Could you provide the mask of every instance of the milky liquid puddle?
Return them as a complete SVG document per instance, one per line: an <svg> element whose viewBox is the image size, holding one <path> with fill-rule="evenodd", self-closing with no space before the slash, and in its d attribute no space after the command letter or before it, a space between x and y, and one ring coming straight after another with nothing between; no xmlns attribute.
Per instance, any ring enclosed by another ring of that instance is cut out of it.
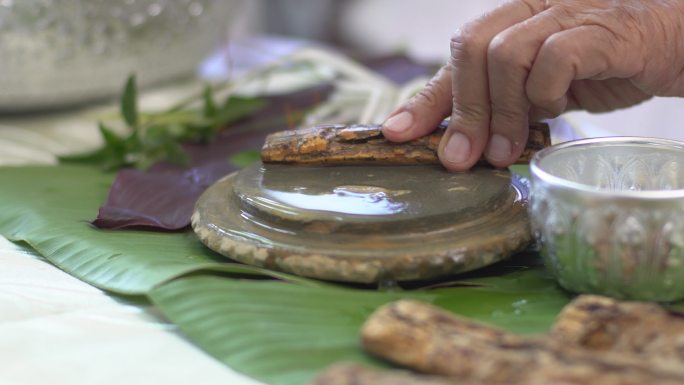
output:
<svg viewBox="0 0 684 385"><path fill-rule="evenodd" d="M408 209L408 202L397 201L397 197L410 193L410 190L399 190L393 191L378 187L368 186L355 186L350 185L336 187L332 192L323 194L307 194L303 192L287 192L270 190L264 192L282 203L303 210L321 211L354 215L379 216L396 214Z"/></svg>

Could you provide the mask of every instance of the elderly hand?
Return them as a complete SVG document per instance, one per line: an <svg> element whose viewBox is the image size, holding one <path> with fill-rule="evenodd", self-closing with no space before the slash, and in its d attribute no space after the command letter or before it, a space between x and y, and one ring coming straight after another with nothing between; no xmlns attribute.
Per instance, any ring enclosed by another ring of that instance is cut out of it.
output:
<svg viewBox="0 0 684 385"><path fill-rule="evenodd" d="M520 156L526 142L529 119L554 117L569 109L582 109L594 112L602 112L638 104L653 95L670 96L684 96L684 0L512 0L466 25L453 36L451 43L451 59L418 95L395 111L384 124L384 134L388 139L402 142L428 134L446 116L451 115L451 123L439 146L439 157L446 168L457 171L469 169L483 154L490 163L499 167L508 166Z"/></svg>

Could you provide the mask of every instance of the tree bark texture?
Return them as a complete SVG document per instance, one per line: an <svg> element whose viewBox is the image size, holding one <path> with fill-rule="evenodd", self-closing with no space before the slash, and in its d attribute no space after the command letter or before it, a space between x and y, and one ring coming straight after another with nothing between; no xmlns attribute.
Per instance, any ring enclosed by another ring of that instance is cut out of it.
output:
<svg viewBox="0 0 684 385"><path fill-rule="evenodd" d="M278 132L268 136L262 149L261 158L264 163L277 163L319 165L354 165L358 164L393 165L440 164L437 154L438 147L448 123L443 122L434 132L426 136L404 143L393 143L385 139L380 125L354 125L350 126L338 125L321 126ZM529 138L524 151L517 163L528 164L536 152L551 145L548 125L541 123L530 124Z"/></svg>
<svg viewBox="0 0 684 385"><path fill-rule="evenodd" d="M550 332L550 336L563 344L571 345L597 352L615 352L635 355L648 362L659 363L669 361L673 365L681 365L684 369L684 314L674 311L670 311L654 303L618 301L607 297L586 295L579 297L564 308Z"/></svg>
<svg viewBox="0 0 684 385"><path fill-rule="evenodd" d="M451 377L459 380L458 384L518 385L578 385L582 384L625 385L659 384L665 385L684 384L684 370L670 361L663 362L645 361L634 355L615 352L596 351L565 343L555 338L523 337L452 315L433 306L414 301L404 300L384 306L375 312L364 325L362 331L362 342L366 350L391 362L425 373Z"/></svg>

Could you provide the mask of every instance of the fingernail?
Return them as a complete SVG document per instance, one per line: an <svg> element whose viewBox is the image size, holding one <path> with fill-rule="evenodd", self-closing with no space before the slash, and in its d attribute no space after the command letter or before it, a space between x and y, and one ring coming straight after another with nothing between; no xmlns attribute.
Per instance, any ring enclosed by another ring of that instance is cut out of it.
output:
<svg viewBox="0 0 684 385"><path fill-rule="evenodd" d="M510 140L503 136L498 134L494 134L490 139L486 157L490 160L497 161L505 161L509 159L511 155L512 150L512 146Z"/></svg>
<svg viewBox="0 0 684 385"><path fill-rule="evenodd" d="M464 162L469 159L471 150L470 140L466 136L461 133L456 132L449 138L444 150L444 156L446 161L450 163L459 164Z"/></svg>
<svg viewBox="0 0 684 385"><path fill-rule="evenodd" d="M383 129L396 133L402 133L408 130L408 128L413 124L413 118L412 114L407 111L404 111L400 113L391 117L383 123Z"/></svg>

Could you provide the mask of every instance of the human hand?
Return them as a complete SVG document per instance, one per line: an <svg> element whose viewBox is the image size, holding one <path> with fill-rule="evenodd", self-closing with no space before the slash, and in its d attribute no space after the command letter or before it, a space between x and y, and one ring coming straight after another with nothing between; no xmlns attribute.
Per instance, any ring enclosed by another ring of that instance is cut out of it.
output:
<svg viewBox="0 0 684 385"><path fill-rule="evenodd" d="M389 140L402 142L428 134L445 117L451 114L451 122L439 146L439 158L446 168L455 171L468 170L483 156L494 166L507 167L519 157L525 146L529 119L553 118L570 109L582 109L593 112L604 112L637 104L653 96L684 96L684 1L678 0L564 0L512 0L467 24L451 38L451 60L435 76L419 94L393 112L383 125L383 133Z"/></svg>

